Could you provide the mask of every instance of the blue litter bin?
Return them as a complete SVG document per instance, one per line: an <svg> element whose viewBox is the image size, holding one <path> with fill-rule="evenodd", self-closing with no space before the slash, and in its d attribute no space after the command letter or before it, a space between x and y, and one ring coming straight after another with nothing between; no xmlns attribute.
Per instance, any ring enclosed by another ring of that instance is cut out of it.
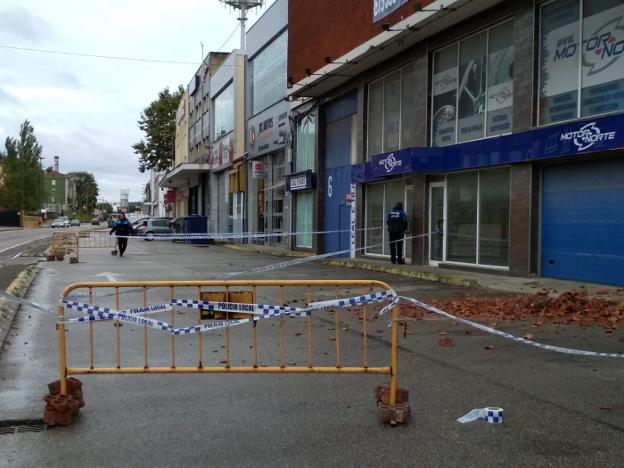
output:
<svg viewBox="0 0 624 468"><path fill-rule="evenodd" d="M208 232L207 227L208 225L206 216L196 215L191 215L183 218L183 234L205 234ZM192 238L190 239L185 239L185 243L198 244L208 244L208 238Z"/></svg>

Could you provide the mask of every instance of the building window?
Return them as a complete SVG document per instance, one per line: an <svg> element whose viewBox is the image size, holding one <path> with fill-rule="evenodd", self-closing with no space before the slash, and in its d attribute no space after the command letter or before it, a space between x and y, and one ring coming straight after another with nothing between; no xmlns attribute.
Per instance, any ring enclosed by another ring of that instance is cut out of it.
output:
<svg viewBox="0 0 624 468"><path fill-rule="evenodd" d="M313 215L313 192L300 192L296 194L296 219L295 228L296 232L301 233L296 235L296 247L312 248L312 237Z"/></svg>
<svg viewBox="0 0 624 468"><path fill-rule="evenodd" d="M297 126L296 158L295 165L295 172L299 172L307 170L315 170L316 135L316 116L314 113L310 113L304 116Z"/></svg>
<svg viewBox="0 0 624 468"><path fill-rule="evenodd" d="M253 116L284 98L286 91L287 71L286 67L287 63L288 31L285 31L258 54L249 61L249 68L252 114Z"/></svg>
<svg viewBox="0 0 624 468"><path fill-rule="evenodd" d="M367 125L368 139L368 153L369 157L382 153L396 150L400 148L416 145L415 131L416 111L415 64L411 63L369 84L368 91L368 121Z"/></svg>
<svg viewBox="0 0 624 468"><path fill-rule="evenodd" d="M234 89L233 84L229 84L219 95L214 98L215 120L215 126L214 139L217 140L234 130ZM200 126L196 125L197 134L201 132Z"/></svg>
<svg viewBox="0 0 624 468"><path fill-rule="evenodd" d="M624 41L621 24L624 20L624 0L555 0L541 6L540 27L539 123L541 125L624 110Z"/></svg>
<svg viewBox="0 0 624 468"><path fill-rule="evenodd" d="M437 52L434 55L432 90L432 146L440 146L473 140L490 136L511 132L512 127L513 73L513 21L511 20L477 34Z"/></svg>
<svg viewBox="0 0 624 468"><path fill-rule="evenodd" d="M447 206L446 261L454 262L504 267L508 267L509 237L509 211L510 189L509 168L503 168L476 172L466 172L447 175L447 191L448 195Z"/></svg>

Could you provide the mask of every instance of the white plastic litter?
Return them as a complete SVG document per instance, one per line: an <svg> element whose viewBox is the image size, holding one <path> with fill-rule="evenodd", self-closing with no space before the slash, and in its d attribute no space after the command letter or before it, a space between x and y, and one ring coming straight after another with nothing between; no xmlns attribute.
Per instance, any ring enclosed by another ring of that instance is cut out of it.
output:
<svg viewBox="0 0 624 468"><path fill-rule="evenodd" d="M496 407L488 407L484 408L473 409L465 415L456 420L462 424L467 423L474 421L478 419L484 419L487 423L496 424L502 424L503 420L503 409Z"/></svg>

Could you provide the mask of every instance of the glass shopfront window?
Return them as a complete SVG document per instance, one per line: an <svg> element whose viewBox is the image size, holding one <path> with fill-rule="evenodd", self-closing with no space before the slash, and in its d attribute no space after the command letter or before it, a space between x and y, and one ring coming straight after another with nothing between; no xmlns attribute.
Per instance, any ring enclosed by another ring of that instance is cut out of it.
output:
<svg viewBox="0 0 624 468"><path fill-rule="evenodd" d="M430 253L430 261L444 261L500 267L507 267L509 263L509 228L510 180L508 167L489 170L449 174L446 179L446 200L438 195L435 199L443 205L433 213L434 207L431 207L430 230L432 234L443 233L445 246L436 244ZM440 213L446 213L447 220L440 219ZM437 182L436 186L445 185ZM445 259L441 252L446 252ZM442 207L446 202L446 210Z"/></svg>
<svg viewBox="0 0 624 468"><path fill-rule="evenodd" d="M300 232L304 234L296 234L296 247L312 248L312 234L311 234L313 227L313 192L300 192L296 194L296 221L295 226L296 232Z"/></svg>
<svg viewBox="0 0 624 468"><path fill-rule="evenodd" d="M367 123L368 153L369 157L386 152L396 150L400 148L416 145L415 127L416 117L416 86L414 82L415 74L415 64L413 63L395 71L378 80L369 84L368 91L368 112Z"/></svg>
<svg viewBox="0 0 624 468"><path fill-rule="evenodd" d="M256 56L249 61L249 75L251 86L251 97L252 115L255 115L265 109L282 99L286 94L287 71L286 67L287 63L288 31L285 31Z"/></svg>
<svg viewBox="0 0 624 468"><path fill-rule="evenodd" d="M541 6L540 25L539 125L624 110L624 39L622 35L624 16L624 0L555 0Z"/></svg>
<svg viewBox="0 0 624 468"><path fill-rule="evenodd" d="M214 141L231 132L234 128L234 88L232 84L229 84L219 95L214 98L215 119Z"/></svg>
<svg viewBox="0 0 624 468"><path fill-rule="evenodd" d="M386 218L389 211L395 206L397 202L402 202L409 220L411 216L410 210L412 205L412 186L406 183L405 179L396 179L388 182L376 183L366 185L365 190L365 226L367 229L365 232L365 254L389 256L390 252L388 235L386 223ZM404 241L404 256L407 260L411 258L411 239Z"/></svg>
<svg viewBox="0 0 624 468"><path fill-rule="evenodd" d="M441 146L512 132L513 69L513 21L507 21L435 53L434 57L432 91L432 130L431 141L433 146Z"/></svg>
<svg viewBox="0 0 624 468"><path fill-rule="evenodd" d="M316 115L313 113L309 113L302 118L298 123L297 128L296 153L295 172L299 172L307 170L315 170L316 135Z"/></svg>

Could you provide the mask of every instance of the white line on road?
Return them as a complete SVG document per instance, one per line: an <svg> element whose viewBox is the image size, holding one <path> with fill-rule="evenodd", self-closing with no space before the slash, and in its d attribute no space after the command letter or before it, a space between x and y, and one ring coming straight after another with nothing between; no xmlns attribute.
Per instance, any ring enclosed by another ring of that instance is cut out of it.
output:
<svg viewBox="0 0 624 468"><path fill-rule="evenodd" d="M19 257L24 252L19 252L19 253L15 255L12 257L11 258L11 259L15 259Z"/></svg>
<svg viewBox="0 0 624 468"><path fill-rule="evenodd" d="M32 242L40 239L34 239L32 240L27 241L11 246L4 249L0 250L0 254L4 252L15 248Z"/></svg>

